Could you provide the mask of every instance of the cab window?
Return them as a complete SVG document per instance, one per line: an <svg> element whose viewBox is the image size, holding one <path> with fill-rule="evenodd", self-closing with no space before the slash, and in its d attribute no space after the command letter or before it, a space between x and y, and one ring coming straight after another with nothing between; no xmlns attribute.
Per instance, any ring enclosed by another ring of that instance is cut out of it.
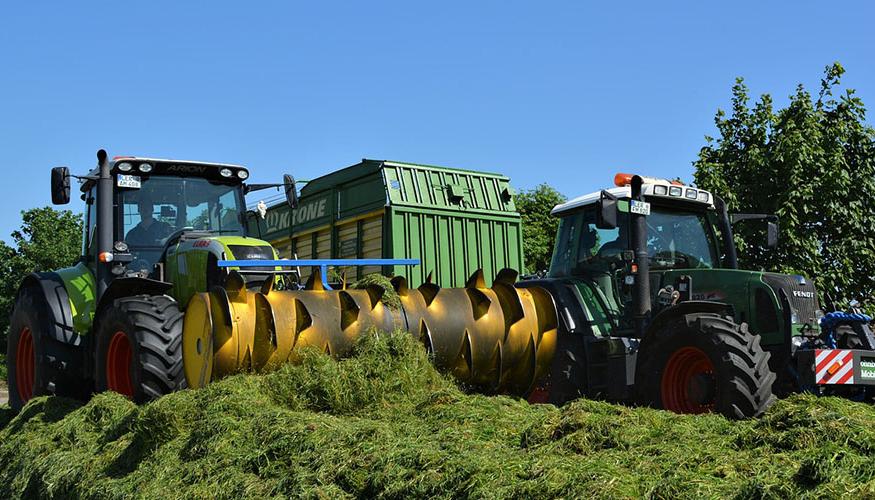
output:
<svg viewBox="0 0 875 500"><path fill-rule="evenodd" d="M626 218L621 214L620 227L612 229L599 229L596 225L595 209L590 208L565 216L561 219L549 276L556 277L577 275L608 271L614 263L621 259L623 251L628 249L628 236Z"/></svg>

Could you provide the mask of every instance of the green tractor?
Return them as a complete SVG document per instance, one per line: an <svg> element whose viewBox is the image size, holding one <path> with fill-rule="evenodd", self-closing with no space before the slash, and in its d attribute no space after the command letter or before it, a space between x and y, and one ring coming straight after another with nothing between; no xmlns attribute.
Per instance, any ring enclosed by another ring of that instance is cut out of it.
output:
<svg viewBox="0 0 875 500"><path fill-rule="evenodd" d="M284 188L289 205L297 205L294 179L287 175L283 184L245 184L250 173L243 166L131 157L108 158L103 149L97 154L98 164L88 175L80 176L85 221L82 256L74 266L52 272L38 272L27 277L20 286L11 319L7 355L10 404L18 410L32 397L49 394L86 398L94 391L113 390L140 402L186 387L182 354L183 309L192 296L224 281L228 273L216 264L223 259L277 259L276 251L266 242L248 236L244 195L250 191L272 187ZM52 197L55 204L69 203L71 176L66 166L52 169ZM246 274L247 285L256 286L272 274Z"/></svg>
<svg viewBox="0 0 875 500"><path fill-rule="evenodd" d="M558 344L549 377L528 397L532 400L560 402L583 396L646 405L682 413L718 412L735 419L759 416L777 396L798 390L866 398L866 389L875 383L875 340L867 323L872 319L857 312L822 313L814 284L806 277L738 269L732 224L751 223L765 224L766 246L775 247L778 236L777 217L760 214L729 214L723 201L709 192L670 181L618 173L615 188L585 195L555 207L552 213L561 219L548 277L524 282L517 286L538 286L548 289L557 303L559 322Z"/></svg>

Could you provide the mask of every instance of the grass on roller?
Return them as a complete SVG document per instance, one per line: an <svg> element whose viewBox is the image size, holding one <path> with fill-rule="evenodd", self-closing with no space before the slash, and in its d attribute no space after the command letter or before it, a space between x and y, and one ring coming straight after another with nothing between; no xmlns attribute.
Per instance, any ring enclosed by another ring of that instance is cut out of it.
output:
<svg viewBox="0 0 875 500"><path fill-rule="evenodd" d="M281 497L328 498L471 497L476 498L631 497L690 498L713 497L873 497L875 486L875 408L841 399L795 396L777 403L761 420L733 422L718 416L679 416L667 412L582 400L563 406L531 405L519 399L465 394L432 367L421 346L406 333L363 337L351 357L337 362L314 350L304 353L302 362L265 375L238 375L216 382L201 390L176 393L140 407L113 393L98 394L86 405L59 398L36 398L15 418L7 408L0 410L0 498L123 498L131 496L158 498L258 498Z"/></svg>
<svg viewBox="0 0 875 500"><path fill-rule="evenodd" d="M386 277L379 273L372 273L365 276L350 285L351 289L364 289L371 285L375 285L383 289L384 293L382 297L382 303L391 309L398 310L401 306L400 298L391 283L390 278Z"/></svg>

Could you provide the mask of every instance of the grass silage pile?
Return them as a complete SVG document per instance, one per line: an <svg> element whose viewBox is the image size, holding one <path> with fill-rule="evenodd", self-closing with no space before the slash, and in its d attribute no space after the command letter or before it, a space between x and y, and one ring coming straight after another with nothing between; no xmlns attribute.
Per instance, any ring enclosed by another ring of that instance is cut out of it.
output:
<svg viewBox="0 0 875 500"><path fill-rule="evenodd" d="M686 416L582 400L564 406L532 405L517 399L466 394L432 368L421 346L402 333L364 339L352 357L338 362L314 351L306 354L302 363L266 375L230 377L197 391L182 391L140 407L113 393L99 394L86 405L58 398L37 398L16 417L6 408L0 410L0 497L102 498L140 496L159 498L202 497L450 497L505 498L552 497L759 497L875 496L875 408L838 399L797 396L780 402L760 421L730 422L719 416Z"/></svg>

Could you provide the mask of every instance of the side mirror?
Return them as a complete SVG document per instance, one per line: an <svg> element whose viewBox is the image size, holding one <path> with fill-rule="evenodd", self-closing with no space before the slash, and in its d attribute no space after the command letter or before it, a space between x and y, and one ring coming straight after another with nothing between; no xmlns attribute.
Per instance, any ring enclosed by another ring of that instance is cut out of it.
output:
<svg viewBox="0 0 875 500"><path fill-rule="evenodd" d="M285 191L286 199L288 206L292 209L296 209L298 206L298 197L296 188L296 184L294 178L288 174L283 175L283 183Z"/></svg>
<svg viewBox="0 0 875 500"><path fill-rule="evenodd" d="M51 180L52 202L57 205L61 205L69 203L70 199L70 173L68 167L54 167L51 172Z"/></svg>
<svg viewBox="0 0 875 500"><path fill-rule="evenodd" d="M729 214L729 221L731 225L744 221L766 221L767 225L767 235L766 248L775 248L778 243L779 228L778 223L778 216L771 214Z"/></svg>
<svg viewBox="0 0 875 500"><path fill-rule="evenodd" d="M596 227L600 229L615 229L618 225L618 213L617 198L608 192L603 190L600 195L600 199L597 203L596 210Z"/></svg>
<svg viewBox="0 0 875 500"><path fill-rule="evenodd" d="M167 205L162 205L160 208L160 217L167 219L172 219L176 217L176 211L171 207Z"/></svg>
<svg viewBox="0 0 875 500"><path fill-rule="evenodd" d="M778 224L770 220L767 224L767 248L773 249L777 247L779 234Z"/></svg>

